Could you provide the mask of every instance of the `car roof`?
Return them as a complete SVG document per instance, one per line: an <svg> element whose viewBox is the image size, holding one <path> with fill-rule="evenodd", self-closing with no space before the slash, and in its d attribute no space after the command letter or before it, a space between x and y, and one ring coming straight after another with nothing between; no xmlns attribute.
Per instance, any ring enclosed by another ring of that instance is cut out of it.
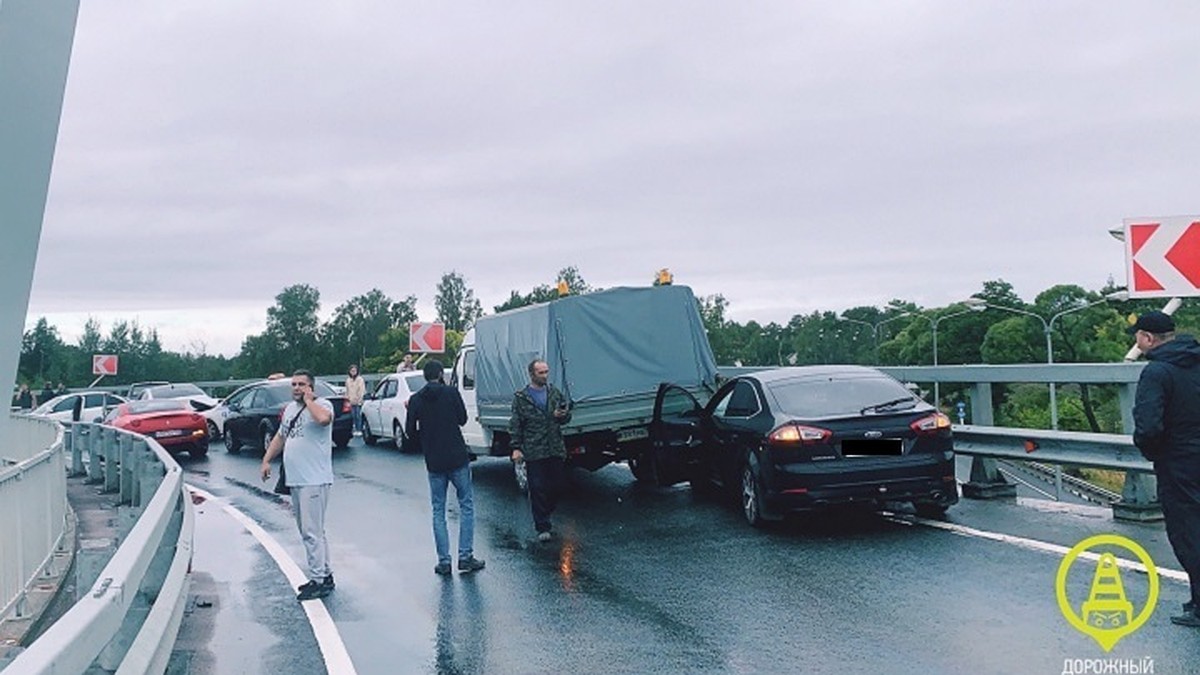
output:
<svg viewBox="0 0 1200 675"><path fill-rule="evenodd" d="M758 380L764 384L768 384L817 378L840 377L888 376L881 371L872 367L852 365L816 365L814 366L801 366L774 368L744 374L739 377L750 377Z"/></svg>

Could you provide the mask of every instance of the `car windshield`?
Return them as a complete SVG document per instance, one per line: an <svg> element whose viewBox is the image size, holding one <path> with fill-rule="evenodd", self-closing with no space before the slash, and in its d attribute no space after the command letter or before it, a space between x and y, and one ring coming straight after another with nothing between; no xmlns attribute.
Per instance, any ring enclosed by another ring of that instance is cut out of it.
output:
<svg viewBox="0 0 1200 675"><path fill-rule="evenodd" d="M426 381L424 378L423 374L413 375L405 376L405 381L408 388L411 393L415 393L425 386Z"/></svg>
<svg viewBox="0 0 1200 675"><path fill-rule="evenodd" d="M161 399L179 398L191 396L204 396L205 392L197 386L193 384L171 384L166 385L151 387L145 390L152 398Z"/></svg>
<svg viewBox="0 0 1200 675"><path fill-rule="evenodd" d="M804 418L820 418L847 415L861 415L864 408L871 409L882 404L891 404L879 410L883 412L913 407L920 401L900 383L888 377L843 377L834 376L825 378L799 379L783 381L769 385L784 414ZM906 406L903 401L913 400L913 405Z"/></svg>
<svg viewBox="0 0 1200 675"><path fill-rule="evenodd" d="M190 410L190 406L184 401L165 399L159 399L157 400L145 400L133 401L126 404L126 409L129 414L138 414L156 412L169 411Z"/></svg>

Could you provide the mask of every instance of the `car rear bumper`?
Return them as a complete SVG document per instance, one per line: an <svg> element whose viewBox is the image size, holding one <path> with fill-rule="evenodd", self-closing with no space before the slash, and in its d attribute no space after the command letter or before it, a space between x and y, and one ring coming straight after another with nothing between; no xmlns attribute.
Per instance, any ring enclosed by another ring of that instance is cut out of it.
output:
<svg viewBox="0 0 1200 675"><path fill-rule="evenodd" d="M771 509L782 512L815 509L834 505L861 502L899 501L932 502L948 506L959 501L952 454L948 453L925 458L890 458L860 463L850 470L841 462L831 462L779 465L772 473L764 490L764 498Z"/></svg>

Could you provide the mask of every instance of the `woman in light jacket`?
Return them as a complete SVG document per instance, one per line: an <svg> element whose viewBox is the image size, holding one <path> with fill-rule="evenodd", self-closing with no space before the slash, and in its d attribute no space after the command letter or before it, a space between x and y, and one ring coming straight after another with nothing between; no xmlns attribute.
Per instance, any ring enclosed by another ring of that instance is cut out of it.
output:
<svg viewBox="0 0 1200 675"><path fill-rule="evenodd" d="M359 375L358 365L350 364L348 371L348 376L345 382L345 393L347 400L351 407L355 434L360 436L362 429L362 407L366 392L365 380Z"/></svg>

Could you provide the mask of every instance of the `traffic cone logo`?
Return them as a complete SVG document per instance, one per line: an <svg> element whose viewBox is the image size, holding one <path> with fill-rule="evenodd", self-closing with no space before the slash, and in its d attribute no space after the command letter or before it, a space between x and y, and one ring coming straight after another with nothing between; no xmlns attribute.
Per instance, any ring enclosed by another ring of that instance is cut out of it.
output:
<svg viewBox="0 0 1200 675"><path fill-rule="evenodd" d="M1070 625L1092 638L1107 652L1121 639L1140 628L1149 618L1156 604L1159 590L1159 578L1153 561L1142 547L1130 539L1116 535L1097 535L1083 540L1069 551L1059 567L1055 585L1059 608ZM1100 553L1087 598L1079 606L1079 614L1067 596L1067 577L1071 567L1083 553L1098 546L1123 548L1133 554L1145 569L1149 585L1147 601L1140 611L1135 614L1134 607L1126 596L1118 559L1110 550Z"/></svg>

